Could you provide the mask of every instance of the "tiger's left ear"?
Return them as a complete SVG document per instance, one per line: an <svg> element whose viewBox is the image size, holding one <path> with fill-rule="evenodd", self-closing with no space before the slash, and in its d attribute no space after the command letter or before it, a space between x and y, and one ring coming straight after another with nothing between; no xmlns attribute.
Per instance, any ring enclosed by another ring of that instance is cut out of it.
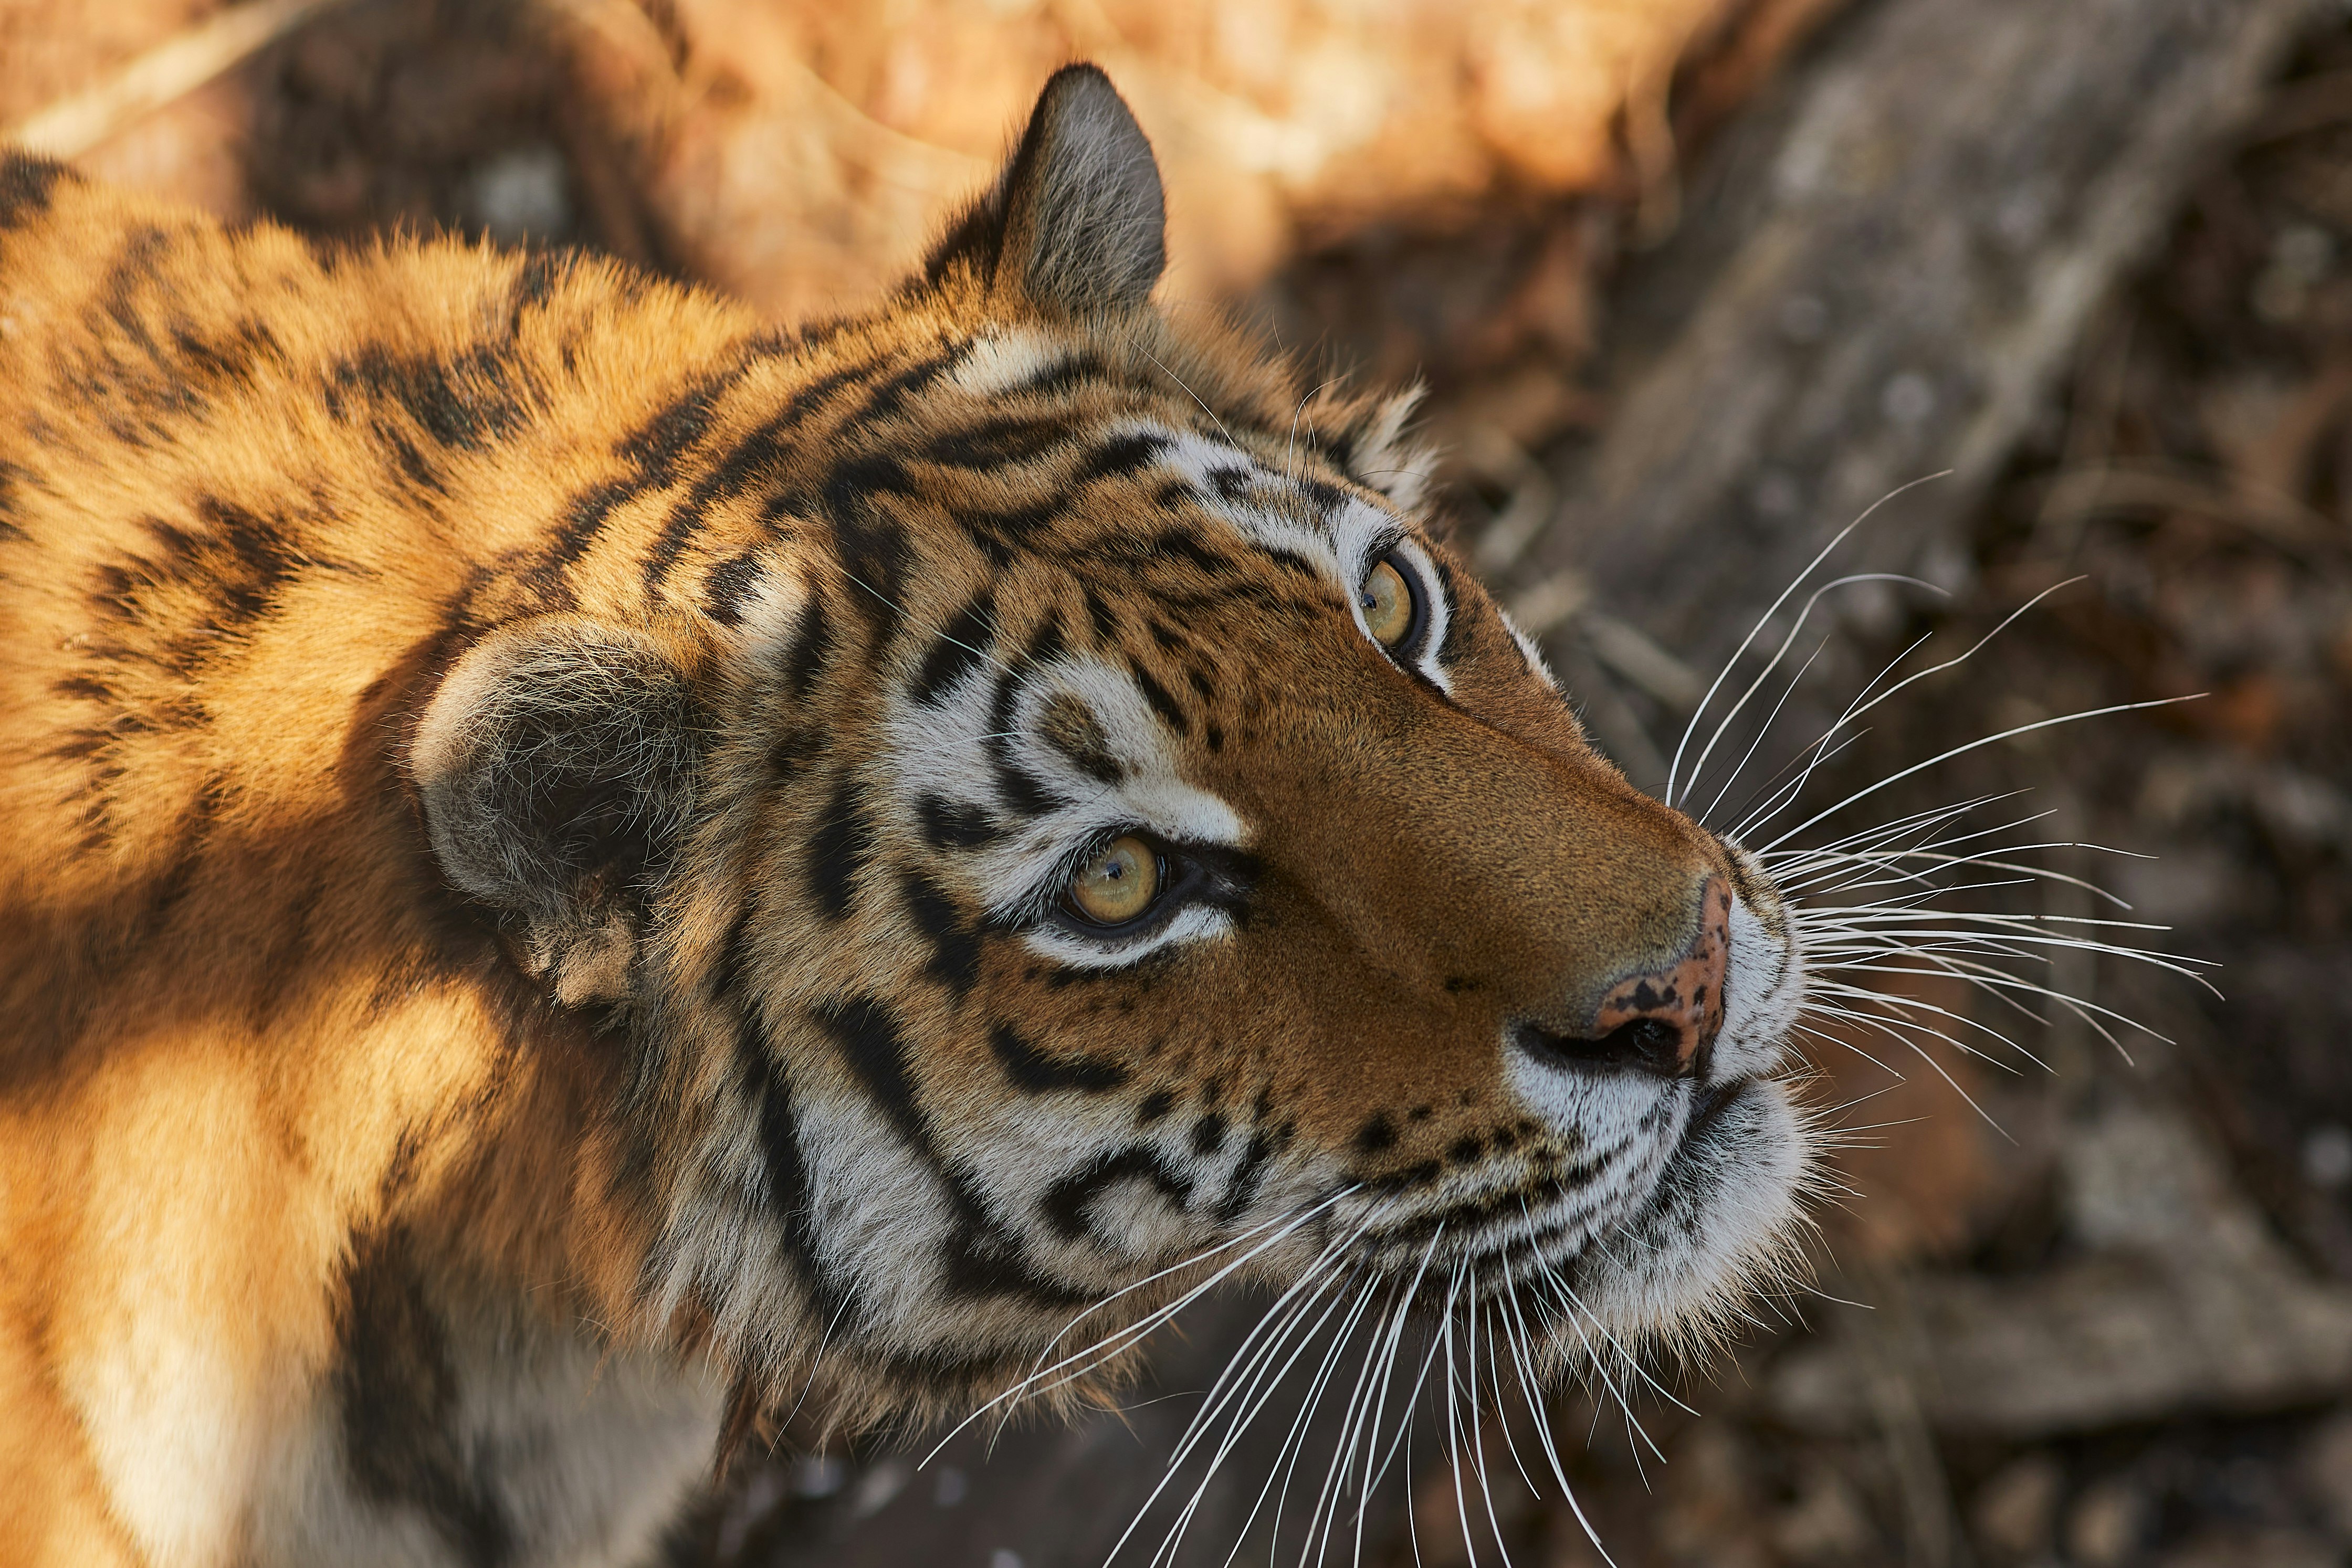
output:
<svg viewBox="0 0 2352 1568"><path fill-rule="evenodd" d="M1155 157L1138 122L1106 75L1093 65L1072 65L1055 73L1042 91L1023 137L992 189L953 224L928 260L926 277L936 284L960 267L975 270L994 294L1051 313L1068 316L1109 316L1143 307L1166 265L1164 197Z"/></svg>
<svg viewBox="0 0 2352 1568"><path fill-rule="evenodd" d="M631 961L646 920L646 892L670 861L692 807L702 729L689 677L676 657L645 633L568 612L509 622L479 640L452 666L421 716L407 758L436 859L456 889L504 916L521 938L520 962L566 1004L620 999L629 985Z"/></svg>

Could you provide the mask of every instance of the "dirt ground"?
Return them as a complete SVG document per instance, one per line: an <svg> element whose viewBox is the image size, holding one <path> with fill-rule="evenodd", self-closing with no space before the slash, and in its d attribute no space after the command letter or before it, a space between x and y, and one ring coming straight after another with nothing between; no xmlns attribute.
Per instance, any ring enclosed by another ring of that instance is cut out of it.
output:
<svg viewBox="0 0 2352 1568"><path fill-rule="evenodd" d="M2032 1020L1957 990L1916 991L1984 1053L1827 1040L1817 1047L1850 1196L1826 1215L1817 1291L1764 1304L1746 1342L1633 1403L1643 1432L1591 1395L1563 1396L1550 1415L1579 1499L1616 1563L1733 1568L1891 1563L2288 1567L2352 1561L2352 26L2337 19L2307 39L2251 130L2213 156L2162 248L2102 309L2072 374L1970 524L1950 597L1889 593L1822 652L1793 713L1827 712L1921 636L1958 652L2054 587L1963 667L1915 687L1824 769L1808 798L1829 802L1963 741L2092 708L2203 693L2197 700L2021 735L1873 798L1878 817L1995 795L1985 823L2048 812L2025 836L2062 843L2041 861L2121 894L2147 946L2210 963L2210 989L2162 968L2062 949L2047 977L2076 998L2147 1026L2101 1035L2099 1011ZM89 150L85 166L334 236L397 225L454 227L521 244L581 244L789 303L855 293L853 261L905 235L835 231L815 283L758 273L769 250L728 251L722 125L648 152L645 123L611 109L644 69L693 81L694 5L560 6L587 35L508 5L387 1L341 7ZM1475 541L1606 420L1612 299L1672 226L1677 181L1704 166L1707 133L1831 6L1789 3L1705 10L1665 46L1626 43L1660 85L1592 116L1586 162L1555 178L1495 153L1478 173L1373 210L1280 187L1275 229L1201 252L1204 288L1293 344L1382 377L1428 376L1457 528ZM1202 1315L1123 1419L958 1443L922 1469L891 1447L756 1457L677 1535L676 1563L1055 1567L1097 1563L1142 1498L1247 1302ZM194 0L122 0L76 31L21 0L0 11L0 120L20 120L212 10ZM1454 1469L1424 1443L1364 1537L1367 1561L1466 1563ZM1601 1561L1561 1500L1528 1490L1496 1458L1494 1515L1473 1518L1476 1558L1566 1568ZM924 181L949 181L984 152L887 125L878 67L828 87L902 142ZM1249 1497L1213 1488L1182 1562L1218 1563L1243 1533ZM1632 712L1669 751L1685 715L1636 694ZM2063 883L2043 906L2084 920L2112 907ZM1269 1561L1262 1523L1236 1561Z"/></svg>

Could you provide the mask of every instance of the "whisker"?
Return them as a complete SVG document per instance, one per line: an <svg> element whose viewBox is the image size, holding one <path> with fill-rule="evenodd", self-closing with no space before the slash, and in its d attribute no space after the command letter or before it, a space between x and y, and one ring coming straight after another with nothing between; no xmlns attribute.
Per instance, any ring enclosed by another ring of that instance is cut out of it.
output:
<svg viewBox="0 0 2352 1568"><path fill-rule="evenodd" d="M1902 574L1866 571L1838 578L1813 591L1790 630L1757 676L1718 724L1692 768L1690 779L1685 784L1685 793L1695 787L1712 752L1732 723L1782 662L1822 598L1837 589L1869 581L1897 581L1938 591L1934 585Z"/></svg>
<svg viewBox="0 0 2352 1568"><path fill-rule="evenodd" d="M1955 758L2016 737L2063 725L2122 713L2143 711L2199 699L2207 694L2202 693L2104 706L2011 727L1951 748L1886 777L1851 794L1763 846L1765 852L1778 848L1798 834L1880 790Z"/></svg>
<svg viewBox="0 0 2352 1568"><path fill-rule="evenodd" d="M1740 658L1804 580L1850 536L1882 507L1911 488L1948 475L1948 470L1908 482L1881 497L1833 536L1763 613L1709 685L1687 723L1673 758L1664 799L1670 805L1675 799L1681 760L1706 711Z"/></svg>

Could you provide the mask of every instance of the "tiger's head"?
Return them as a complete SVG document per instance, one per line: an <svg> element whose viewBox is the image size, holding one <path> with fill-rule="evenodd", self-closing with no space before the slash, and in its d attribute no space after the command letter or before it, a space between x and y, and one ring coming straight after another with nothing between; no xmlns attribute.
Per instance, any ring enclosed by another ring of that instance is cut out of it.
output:
<svg viewBox="0 0 2352 1568"><path fill-rule="evenodd" d="M495 617L438 682L408 754L436 856L457 889L502 913L520 964L627 1041L625 1082L584 1160L626 1215L628 1292L656 1333L698 1334L766 1396L790 1397L812 1363L845 1405L943 1408L1003 1387L1092 1309L1087 1338L1132 1323L1220 1270L1286 1286L1376 1280L1406 1302L1539 1287L1582 1315L1548 1318L1551 1352L1572 1359L1584 1324L1618 1343L1675 1337L1712 1319L1790 1245L1810 1145L1781 1075L1804 981L1797 943L1771 883L1742 850L1636 789L1591 746L1538 652L1430 527L1401 401L1300 395L1290 371L1238 337L1151 305L1163 262L1161 188L1148 141L1101 73L1075 66L1052 79L1003 173L885 308L739 355L615 450L657 477L635 533L614 523L560 606Z"/></svg>

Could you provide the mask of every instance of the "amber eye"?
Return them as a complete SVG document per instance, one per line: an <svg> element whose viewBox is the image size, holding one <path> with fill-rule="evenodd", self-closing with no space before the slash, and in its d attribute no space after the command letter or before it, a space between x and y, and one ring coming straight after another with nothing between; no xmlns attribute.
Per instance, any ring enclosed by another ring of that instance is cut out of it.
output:
<svg viewBox="0 0 2352 1568"><path fill-rule="evenodd" d="M1095 924L1108 926L1123 925L1138 918L1150 908L1160 889L1160 868L1158 854L1141 838L1129 834L1113 841L1078 869L1070 884L1068 898L1076 912Z"/></svg>
<svg viewBox="0 0 2352 1568"><path fill-rule="evenodd" d="M1384 558L1375 563L1366 576L1359 591L1365 626L1372 637L1386 647L1398 650L1412 632L1417 617L1415 593L1402 571L1390 560Z"/></svg>

